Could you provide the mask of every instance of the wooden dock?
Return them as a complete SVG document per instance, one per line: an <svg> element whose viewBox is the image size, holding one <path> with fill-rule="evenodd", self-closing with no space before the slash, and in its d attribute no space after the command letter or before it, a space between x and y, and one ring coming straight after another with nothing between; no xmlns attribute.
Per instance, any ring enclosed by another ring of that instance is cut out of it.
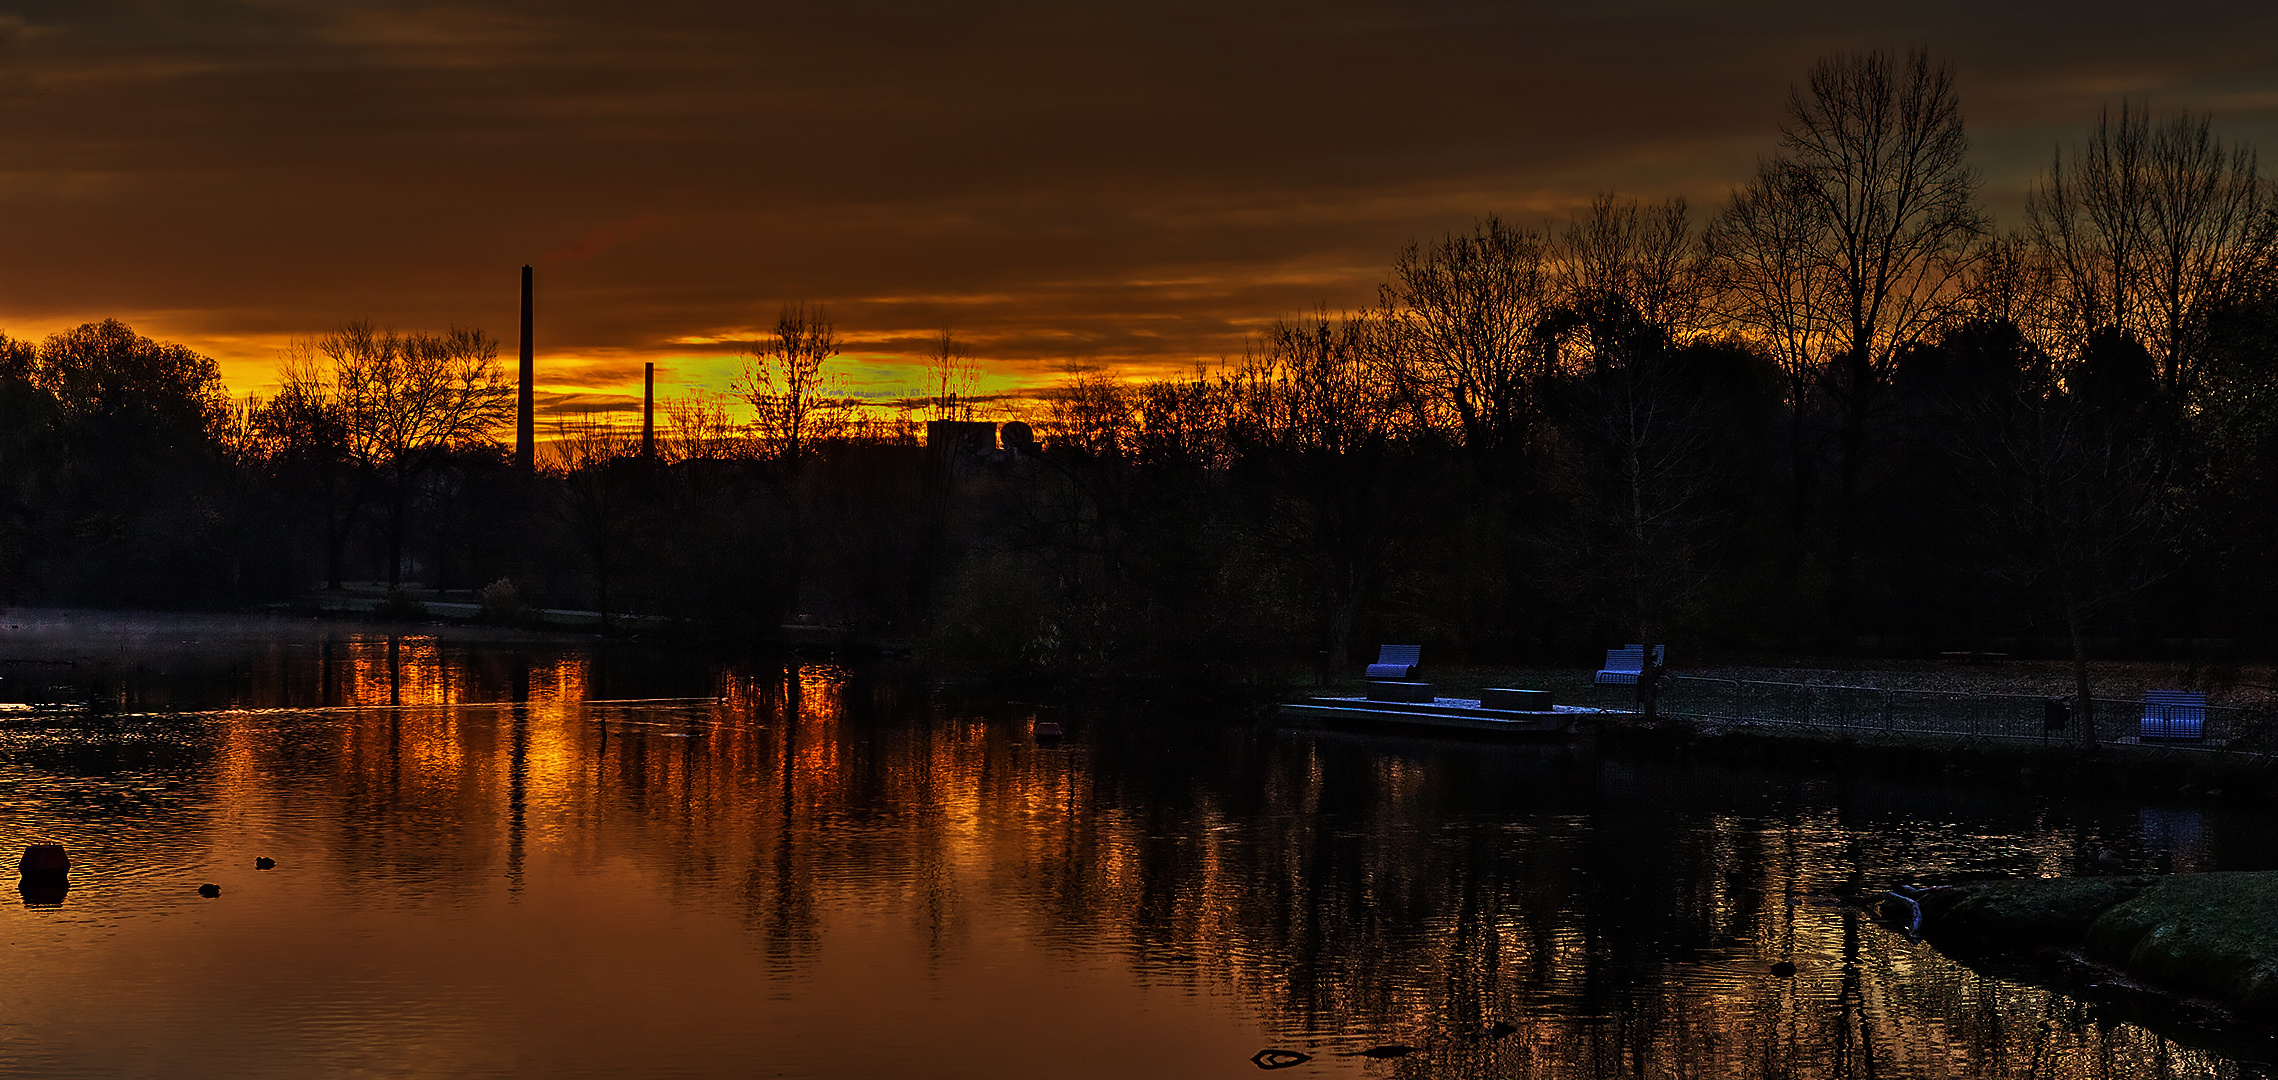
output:
<svg viewBox="0 0 2278 1080"><path fill-rule="evenodd" d="M1556 706L1546 712L1487 708L1477 699L1436 697L1428 702L1397 702L1355 697L1316 697L1280 704L1278 711L1283 721L1300 726L1360 726L1422 734L1449 734L1515 738L1556 738L1570 735L1576 718L1606 714L1611 710L1574 706Z"/></svg>

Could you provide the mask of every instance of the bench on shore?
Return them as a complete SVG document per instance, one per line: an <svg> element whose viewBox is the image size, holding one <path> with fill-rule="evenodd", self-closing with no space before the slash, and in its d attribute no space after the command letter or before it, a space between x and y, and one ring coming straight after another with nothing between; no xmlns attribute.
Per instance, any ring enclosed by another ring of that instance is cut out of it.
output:
<svg viewBox="0 0 2278 1080"><path fill-rule="evenodd" d="M1636 685L1643 674L1647 648L1652 650L1652 662L1657 668L1665 665L1665 645L1651 645L1630 644L1618 649L1608 649L1603 668L1595 673L1595 685Z"/></svg>
<svg viewBox="0 0 2278 1080"><path fill-rule="evenodd" d="M2144 695L2143 712L2139 729L2139 739L2146 740L2183 741L2203 739L2207 697L2201 692L2147 690Z"/></svg>
<svg viewBox="0 0 2278 1080"><path fill-rule="evenodd" d="M1364 676L1368 679L1413 680L1420 674L1420 645L1381 645L1378 658L1365 669Z"/></svg>

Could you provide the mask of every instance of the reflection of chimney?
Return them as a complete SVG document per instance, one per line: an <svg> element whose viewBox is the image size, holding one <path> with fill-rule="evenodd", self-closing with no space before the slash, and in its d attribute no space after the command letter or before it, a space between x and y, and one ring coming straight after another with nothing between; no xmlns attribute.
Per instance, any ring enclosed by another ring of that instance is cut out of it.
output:
<svg viewBox="0 0 2278 1080"><path fill-rule="evenodd" d="M520 363L515 466L523 475L532 472L534 456L534 368L532 267L526 264L521 273L520 342Z"/></svg>
<svg viewBox="0 0 2278 1080"><path fill-rule="evenodd" d="M654 420L653 416L654 396L654 362L647 362L644 366L644 395L642 409L642 444L641 455L644 460L654 460Z"/></svg>

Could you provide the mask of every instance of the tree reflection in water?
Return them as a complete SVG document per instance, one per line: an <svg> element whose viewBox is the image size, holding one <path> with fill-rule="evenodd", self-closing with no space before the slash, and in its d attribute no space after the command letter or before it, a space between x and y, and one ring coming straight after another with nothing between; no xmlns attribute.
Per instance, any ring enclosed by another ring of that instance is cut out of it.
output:
<svg viewBox="0 0 2278 1080"><path fill-rule="evenodd" d="M746 951L666 950L628 959L704 995L758 976L790 999L892 953L916 965L910 984L867 987L885 1014L922 1010L998 954L1032 951L1114 995L1160 990L1211 1003L1263 1044L1309 1051L1320 1075L1608 1077L1703 1076L2232 1076L2237 1066L2126 1024L2102 1023L2070 998L1974 974L1870 924L1835 899L1869 885L1974 872L2068 873L2081 850L2117 843L2144 861L2202 868L2271 866L2271 842L2252 820L2186 807L2144 807L1670 761L1605 759L1577 747L1454 744L1270 730L1138 713L1070 717L1064 745L1035 744L1023 708L951 709L895 679L810 663L673 667L646 653L477 646L404 635L356 638L245 659L230 710L89 727L42 720L5 731L10 832L52 832L113 866L189 848L221 849L251 829L301 847L285 865L324 883L317 921L369 911L458 911L511 938L517 909L583 890L633 897L665 920L732 913ZM767 1044L861 1038L858 1032L791 1031L759 1000L736 1019L750 1039L712 1064L766 1060ZM1017 1015L947 1051L1023 1073L998 1053L1030 1020ZM1422 1048L1381 1064L1333 1056L1384 1042ZM624 999L611 1007L635 1019L672 1002ZM76 888L60 914L101 905L98 889ZM621 928L581 923L568 931L605 940ZM503 1025L537 1038L551 1020ZM425 948L414 925L391 948Z"/></svg>

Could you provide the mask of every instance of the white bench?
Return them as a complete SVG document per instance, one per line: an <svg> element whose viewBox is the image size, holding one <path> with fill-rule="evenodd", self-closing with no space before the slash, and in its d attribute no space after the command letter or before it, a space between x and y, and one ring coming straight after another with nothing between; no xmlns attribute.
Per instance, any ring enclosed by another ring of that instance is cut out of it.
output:
<svg viewBox="0 0 2278 1080"><path fill-rule="evenodd" d="M1618 649L1607 650L1603 668L1595 673L1595 685L1636 685L1644 672L1647 645L1631 644ZM1652 645L1653 664L1658 668L1665 665L1665 645Z"/></svg>
<svg viewBox="0 0 2278 1080"><path fill-rule="evenodd" d="M2206 708L2205 693L2180 691L2147 690L2144 695L2143 712L2139 728L2139 738L2143 740L2190 741L2203 739Z"/></svg>
<svg viewBox="0 0 2278 1080"><path fill-rule="evenodd" d="M1410 645L1381 645L1378 659L1366 668L1364 675L1369 679L1409 680L1416 678L1420 671L1420 646Z"/></svg>

